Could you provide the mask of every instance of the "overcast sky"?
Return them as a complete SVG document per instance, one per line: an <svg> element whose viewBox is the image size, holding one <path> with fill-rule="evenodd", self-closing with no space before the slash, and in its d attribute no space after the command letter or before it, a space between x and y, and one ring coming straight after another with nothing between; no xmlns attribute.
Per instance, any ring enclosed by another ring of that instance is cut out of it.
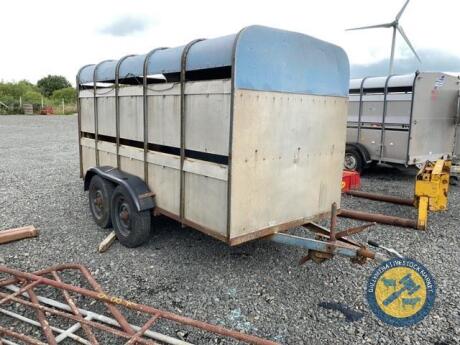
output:
<svg viewBox="0 0 460 345"><path fill-rule="evenodd" d="M6 81L27 79L33 82L48 74L62 74L74 83L76 71L84 64L97 62L109 58L117 58L129 53L144 53L155 47L181 45L195 38L205 37L210 38L236 32L244 26L258 24L301 32L342 46L349 56L353 76L386 73L387 61L382 61L390 56L391 29L378 29L362 31L345 32L345 28L391 22L406 0L322 0L242 1L238 0L220 1L196 0L192 1L104 0L31 1L17 0L3 0L1 4L0 35L0 80ZM396 72L403 73L417 69L424 70L460 71L460 0L411 0L400 22L409 38L421 56L423 62L420 66L412 57L411 52L400 36L397 37L396 62Z"/></svg>

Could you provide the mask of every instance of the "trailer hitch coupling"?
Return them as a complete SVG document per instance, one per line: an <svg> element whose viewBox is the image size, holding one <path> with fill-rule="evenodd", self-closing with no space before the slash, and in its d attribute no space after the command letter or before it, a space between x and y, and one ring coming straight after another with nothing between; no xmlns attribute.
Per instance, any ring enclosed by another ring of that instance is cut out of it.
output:
<svg viewBox="0 0 460 345"><path fill-rule="evenodd" d="M336 232L337 222L337 204L333 203L331 209L331 214L330 229L315 223L307 223L302 226L316 234L316 239L301 237L283 233L279 233L269 236L270 240L276 242L303 248L308 250L307 255L302 258L298 263L301 265L310 260L316 263L321 263L332 258L336 254L350 258L353 263L365 264L368 259L375 259L381 261L387 260L388 257L379 253L369 250L366 245L354 241L348 238L348 236L359 233L376 224L374 221L370 223Z"/></svg>

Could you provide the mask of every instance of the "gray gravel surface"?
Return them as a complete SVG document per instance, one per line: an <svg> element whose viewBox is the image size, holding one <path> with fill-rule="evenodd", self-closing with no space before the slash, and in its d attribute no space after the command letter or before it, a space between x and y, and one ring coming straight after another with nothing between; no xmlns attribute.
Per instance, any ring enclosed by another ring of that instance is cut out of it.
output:
<svg viewBox="0 0 460 345"><path fill-rule="evenodd" d="M0 116L0 229L34 224L40 231L40 238L21 241L0 246L0 263L27 271L35 270L59 263L76 262L86 265L105 289L112 294L184 315L247 332L287 344L342 344L347 343L414 344L460 344L459 234L460 216L460 187L451 187L448 211L430 215L428 232L424 232L379 225L369 232L359 236L362 240L373 239L423 263L435 277L438 287L436 303L430 315L414 327L400 328L388 326L376 318L370 310L364 296L366 282L376 264L357 266L342 258L336 258L321 265L309 263L300 267L296 263L306 252L281 245L260 241L233 248L191 229L183 229L173 221L161 219L155 225L151 239L147 244L135 249L126 249L116 242L106 254L96 253L97 244L109 233L95 225L91 218L79 175L76 116ZM412 193L414 173L379 167L363 177L363 190L379 192L409 197ZM344 197L343 207L415 218L415 209ZM320 307L321 302L339 302L364 315L359 321L348 322L341 312ZM187 339L198 344L227 343L217 337L190 332ZM161 330L169 334L188 333L187 329L176 325L168 326L161 324ZM343 228L359 223L341 218L338 225ZM301 229L294 229L293 233L302 233ZM0 315L0 323L6 318Z"/></svg>

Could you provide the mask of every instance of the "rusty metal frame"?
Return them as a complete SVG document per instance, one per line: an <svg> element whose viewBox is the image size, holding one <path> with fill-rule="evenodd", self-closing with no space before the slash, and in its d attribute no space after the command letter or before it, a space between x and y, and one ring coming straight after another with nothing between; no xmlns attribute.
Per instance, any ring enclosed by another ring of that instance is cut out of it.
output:
<svg viewBox="0 0 460 345"><path fill-rule="evenodd" d="M185 214L185 174L184 170L185 154L185 139L186 127L185 123L186 117L185 91L186 75L186 69L187 57L190 49L194 44L204 40L205 39L201 38L190 41L184 48L181 55L181 61L180 84L180 217L182 226L184 226Z"/></svg>
<svg viewBox="0 0 460 345"><path fill-rule="evenodd" d="M66 264L54 266L34 273L24 272L4 266L0 266L0 272L12 277L0 280L0 305L10 301L35 310L44 335L48 344L57 344L56 338L53 332L53 327L47 317L52 316L74 321L80 324L89 344L99 344L95 334L94 330L102 331L124 339L129 344L137 343L150 345L156 343L145 337L144 333L148 330L160 319L171 321L229 338L251 344L270 345L276 344L275 342L186 317L130 301L105 293L86 267L78 264ZM83 317L75 301L70 294L70 292L104 303L110 313L117 322L119 327L114 327ZM38 286L47 286L60 290L69 307L67 312L40 304L40 300L33 289ZM117 307L121 307L135 311L148 317L148 321L137 331L128 322L121 312ZM62 281L60 273L69 270L78 271L88 283L91 289L68 284ZM14 339L18 339L28 344L44 344L40 341L28 335L17 332L13 329L9 329L0 326L0 336L7 336ZM11 293L1 292L9 285L15 285L22 287ZM25 292L29 298L24 298Z"/></svg>
<svg viewBox="0 0 460 345"><path fill-rule="evenodd" d="M116 122L116 154L117 168L120 169L120 157L119 153L120 141L120 114L119 91L119 74L121 65L125 59L129 58L130 57L135 56L135 54L130 54L124 56L118 60L115 69L115 115L116 119L115 124Z"/></svg>
<svg viewBox="0 0 460 345"><path fill-rule="evenodd" d="M159 47L161 48L156 48L147 53L144 59L143 68L143 109L144 143L144 181L148 187L148 163L147 159L149 138L148 134L149 130L148 125L148 82L147 78L148 70L148 66L151 56L158 51L163 50L168 48L166 47Z"/></svg>
<svg viewBox="0 0 460 345"><path fill-rule="evenodd" d="M76 102L77 108L77 118L78 134L79 156L79 160L80 178L84 177L83 176L83 167L82 156L81 135L81 120L80 89L80 75L83 69L88 68L86 67L94 66L94 64L87 64L79 69L76 76L76 90L77 98Z"/></svg>
<svg viewBox="0 0 460 345"><path fill-rule="evenodd" d="M315 233L317 238L315 239L305 237L301 237L283 233L276 233L267 237L268 240L278 243L307 249L307 255L302 258L298 263L301 265L310 260L316 263L321 263L328 259L332 259L334 255L339 255L349 257L353 262L363 264L369 259L384 260L387 258L376 252L371 251L365 246L349 239L347 237L361 232L377 223L374 222L336 232L338 211L337 205L334 201L331 206L330 219L330 228L328 229L314 223L302 224L303 227Z"/></svg>

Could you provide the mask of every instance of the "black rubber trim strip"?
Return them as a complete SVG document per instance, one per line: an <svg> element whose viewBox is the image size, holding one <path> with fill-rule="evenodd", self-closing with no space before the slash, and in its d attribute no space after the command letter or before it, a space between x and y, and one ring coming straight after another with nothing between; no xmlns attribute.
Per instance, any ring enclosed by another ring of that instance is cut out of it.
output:
<svg viewBox="0 0 460 345"><path fill-rule="evenodd" d="M224 165L228 165L228 156L199 151L191 150L185 150L185 157L209 162ZM161 145L149 143L147 148L151 151L165 153L173 155L180 156L180 148L165 145ZM141 141L137 141L120 138L120 145L130 146L143 149L145 144ZM112 143L116 143L116 139L115 137L98 134L99 141L103 141ZM92 139L96 139L94 133L85 132L81 132L81 137Z"/></svg>

